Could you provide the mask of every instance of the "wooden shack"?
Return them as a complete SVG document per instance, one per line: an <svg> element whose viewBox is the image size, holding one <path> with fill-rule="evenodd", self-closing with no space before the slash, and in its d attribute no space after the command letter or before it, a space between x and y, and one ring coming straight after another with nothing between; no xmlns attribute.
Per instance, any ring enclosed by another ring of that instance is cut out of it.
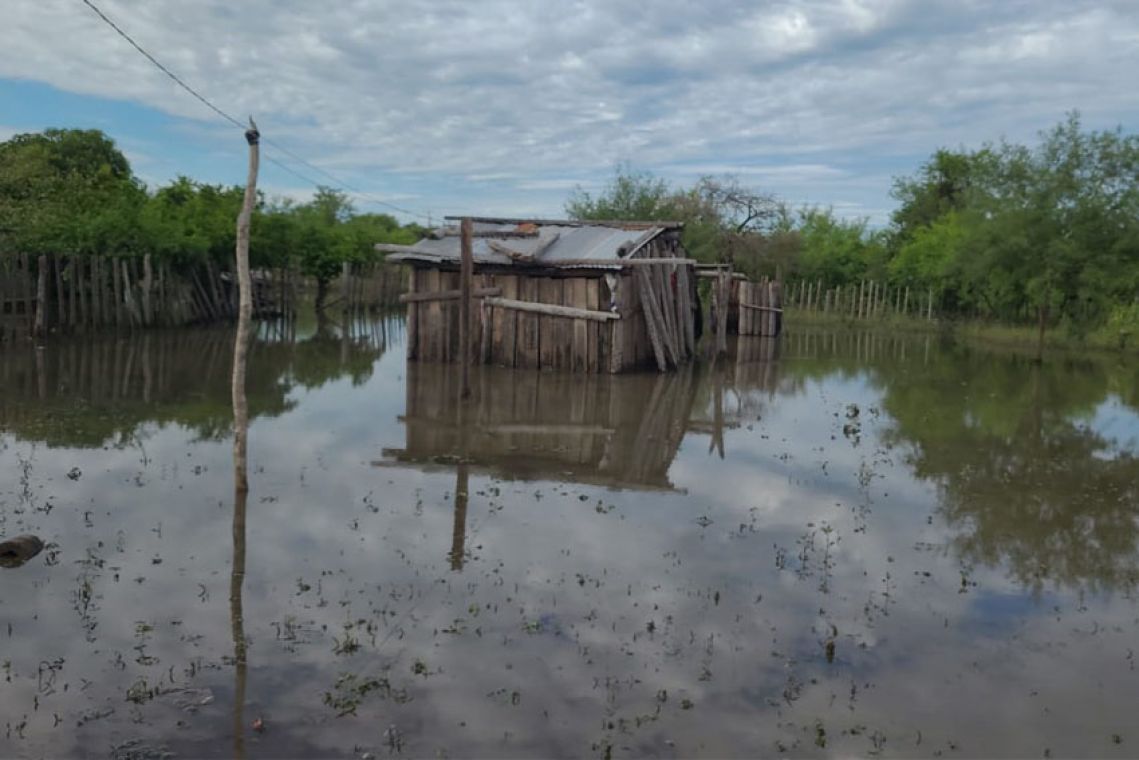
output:
<svg viewBox="0 0 1139 760"><path fill-rule="evenodd" d="M469 346L475 362L507 367L565 370L588 373L618 373L652 365L662 372L683 365L695 356L699 306L692 259L688 258L680 242L681 224L665 222L580 221L477 218L472 219L473 303ZM458 225L440 229L413 246L376 245L391 260L411 267L409 291L400 298L407 305L408 359L429 362L451 362L460 359L459 330L461 242Z"/></svg>

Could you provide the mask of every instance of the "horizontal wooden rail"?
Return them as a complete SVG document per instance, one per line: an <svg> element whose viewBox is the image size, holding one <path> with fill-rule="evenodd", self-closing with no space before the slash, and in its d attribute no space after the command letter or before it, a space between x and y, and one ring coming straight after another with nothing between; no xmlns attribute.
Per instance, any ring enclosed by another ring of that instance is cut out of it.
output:
<svg viewBox="0 0 1139 760"><path fill-rule="evenodd" d="M563 306L495 297L488 297L482 302L489 306L537 313L551 316L598 321L605 321L621 319L619 315L611 312L583 309Z"/></svg>
<svg viewBox="0 0 1139 760"><path fill-rule="evenodd" d="M721 276L721 271L717 270L699 269L695 272L697 276L702 278L715 279ZM739 281L746 281L749 279L744 273L736 272L732 274L732 279Z"/></svg>
<svg viewBox="0 0 1139 760"><path fill-rule="evenodd" d="M782 313L784 309L780 308L754 305L745 303L740 303L739 305L744 308L762 311L767 311L771 312Z"/></svg>
<svg viewBox="0 0 1139 760"><path fill-rule="evenodd" d="M449 290L447 291L432 291L405 293L399 296L399 303L442 301L461 299L461 290ZM477 288L472 291L472 297L476 298L501 295L501 288L497 287Z"/></svg>
<svg viewBox="0 0 1139 760"><path fill-rule="evenodd" d="M672 265L695 266L697 262L693 259L680 257L664 257L660 258L643 258L625 259L620 262L623 264L629 266L662 265Z"/></svg>
<svg viewBox="0 0 1139 760"><path fill-rule="evenodd" d="M539 236L538 231L535 229L531 230L484 230L472 232L472 238L497 238L502 239L525 238L535 238ZM460 227L446 227L436 231L444 237L460 237Z"/></svg>

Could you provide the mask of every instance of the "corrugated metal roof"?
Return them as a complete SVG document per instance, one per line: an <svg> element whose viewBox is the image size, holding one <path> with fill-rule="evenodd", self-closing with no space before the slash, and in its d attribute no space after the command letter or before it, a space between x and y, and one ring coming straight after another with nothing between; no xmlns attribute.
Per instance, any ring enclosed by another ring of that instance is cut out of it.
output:
<svg viewBox="0 0 1139 760"><path fill-rule="evenodd" d="M473 237L472 252L475 263L508 266L563 266L608 268L617 264L638 240L648 241L663 231L664 227L629 229L608 226L568 225L547 224L537 227L537 237ZM407 261L416 260L434 263L457 262L460 257L460 237L447 236L438 239L430 238L419 241L409 250L388 256L389 261ZM518 230L515 224L492 224L475 222L473 228L475 233L484 235L496 232L510 233ZM517 258L510 256L511 252L518 254Z"/></svg>

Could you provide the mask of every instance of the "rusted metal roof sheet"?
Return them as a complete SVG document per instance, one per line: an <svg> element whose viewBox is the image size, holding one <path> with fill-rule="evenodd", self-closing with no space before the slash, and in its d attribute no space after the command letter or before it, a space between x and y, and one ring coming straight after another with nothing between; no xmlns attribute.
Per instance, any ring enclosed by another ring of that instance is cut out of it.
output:
<svg viewBox="0 0 1139 760"><path fill-rule="evenodd" d="M619 227L581 224L563 225L543 223L537 226L537 236L494 238L494 233L517 233L520 225L475 222L473 226L472 253L477 264L523 267L546 266L585 268L619 268L621 259L628 255L634 247L648 242L665 230L666 226L625 229ZM410 248L388 255L388 261L420 261L428 263L454 263L460 260L460 237L450 235L422 240Z"/></svg>

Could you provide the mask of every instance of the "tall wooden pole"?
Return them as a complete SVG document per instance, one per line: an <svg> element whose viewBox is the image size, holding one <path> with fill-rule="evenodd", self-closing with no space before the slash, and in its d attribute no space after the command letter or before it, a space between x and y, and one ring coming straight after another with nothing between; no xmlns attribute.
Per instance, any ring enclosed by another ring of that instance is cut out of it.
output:
<svg viewBox="0 0 1139 760"><path fill-rule="evenodd" d="M473 277L472 222L470 218L463 218L461 222L461 261L460 284L459 343L461 370L461 398L466 399L470 397L471 338L471 296Z"/></svg>
<svg viewBox="0 0 1139 760"><path fill-rule="evenodd" d="M259 164L259 133L254 122L250 118L250 127L245 134L249 149L249 168L242 209L237 220L236 263L239 292L239 306L237 331L234 348L234 363L231 387L236 431L234 445L236 481L234 486L241 491L249 489L246 479L246 442L244 432L248 424L248 413L245 394L246 361L252 313L252 287L249 263L249 242L251 217L256 199L256 187Z"/></svg>
<svg viewBox="0 0 1139 760"><path fill-rule="evenodd" d="M259 165L259 132L251 117L245 137L249 146L249 168L242 209L237 219L236 264L239 292L238 324L234 344L234 361L231 387L234 418L234 476L233 555L231 570L230 601L231 623L235 662L234 739L235 756L244 758L244 722L243 717L247 670L247 657L243 617L242 593L245 570L246 524L246 506L248 494L247 461L248 411L245 387L247 355L252 313L252 287L249 263L249 242L251 217L256 199L256 187Z"/></svg>

